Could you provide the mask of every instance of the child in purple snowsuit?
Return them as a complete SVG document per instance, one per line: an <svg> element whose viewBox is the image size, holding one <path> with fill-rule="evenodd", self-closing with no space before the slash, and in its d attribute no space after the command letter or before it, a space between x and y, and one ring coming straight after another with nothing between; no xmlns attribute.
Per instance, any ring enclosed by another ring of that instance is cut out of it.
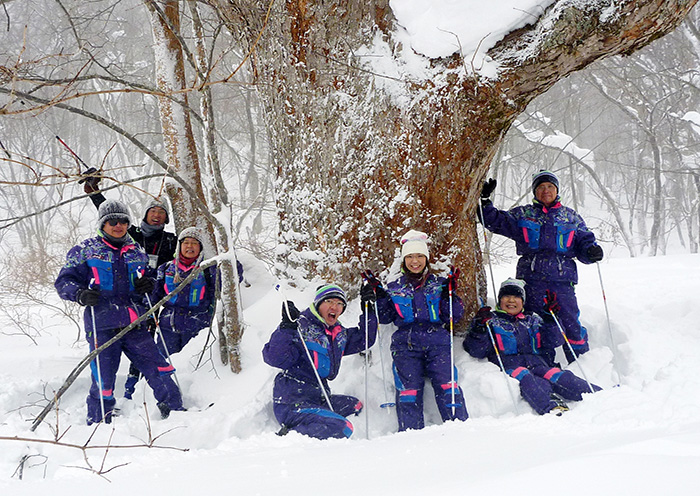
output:
<svg viewBox="0 0 700 496"><path fill-rule="evenodd" d="M544 336L549 332L553 332L551 327L543 326L543 319L536 313L523 312L523 307L526 300L526 292L524 280L508 279L502 283L498 296L498 305L493 313L489 307L482 307L472 321L467 335L463 343L464 349L474 358L485 358L500 367L498 356L493 344L495 342L506 373L519 381L521 395L539 415L553 411L559 414L569 409L563 400L581 400L584 393L592 392L587 382L570 372L548 365L541 355L541 343L546 337L550 343L563 344L563 338L558 330L558 336ZM597 385L591 385L594 391L601 390Z"/></svg>
<svg viewBox="0 0 700 496"><path fill-rule="evenodd" d="M431 381L438 409L443 420L466 420L468 416L462 391L458 384L457 367L451 373L451 335L446 326L450 321L450 305L448 279L429 273L427 234L410 229L401 239L402 275L398 280L389 283L385 291L378 286L377 301L380 324L394 323L398 329L392 335L391 346L396 393L396 406L399 431L424 428L423 395L426 376ZM452 306L453 322L460 321L464 311L461 299L454 294L456 287L456 274L452 274Z"/></svg>
<svg viewBox="0 0 700 496"><path fill-rule="evenodd" d="M587 265L603 259L603 250L596 242L594 234L589 230L580 215L572 209L561 205L558 193L559 185L557 177L551 171L541 171L533 176L532 190L535 197L532 204L516 207L508 211L497 210L489 198L496 186L496 181L492 178L484 184L481 195L484 226L493 232L515 240L517 253L520 257L516 270L516 278L526 281L527 299L525 305L525 311L542 313L541 306L547 290L557 293L561 307L559 314L560 322L577 357L589 350L587 329L579 322L579 311L574 287L578 281L577 268L574 258ZM550 364L554 364L554 351L546 343L543 352ZM569 350L565 348L568 360L572 361Z"/></svg>
<svg viewBox="0 0 700 496"><path fill-rule="evenodd" d="M87 239L68 252L66 262L54 283L60 298L75 301L85 306L84 319L86 335L91 351L95 348L95 338L99 347L146 311L143 300L145 295L154 288L154 280L148 277L139 277L147 266L148 258L142 248L135 244L127 230L130 224L128 211L124 203L108 200L99 207L98 236ZM146 325L142 324L132 330L99 354L100 376L103 384L98 385L97 360L91 362L92 384L87 400L87 425L103 420L101 402L104 406L104 421L110 423L115 402L113 391L122 351L142 371L153 391L163 418L169 415L170 410L182 409L182 402L179 390L170 377L162 377L157 366L159 354L153 340L146 329Z"/></svg>
<svg viewBox="0 0 700 496"><path fill-rule="evenodd" d="M282 308L282 322L263 349L263 359L269 365L283 370L275 378L273 394L273 408L275 416L282 426L281 434L291 430L319 439L351 437L354 426L344 417L360 414L363 404L353 396L331 394L328 382L337 376L343 356L358 353L373 345L376 339L377 323L374 312L368 312L368 343L365 342L365 316L361 317L359 327L345 328L337 321L347 305L345 293L339 286L332 284L318 287L312 306L300 313L290 300ZM363 309L373 291L362 290ZM327 397L330 401L332 408L328 406Z"/></svg>

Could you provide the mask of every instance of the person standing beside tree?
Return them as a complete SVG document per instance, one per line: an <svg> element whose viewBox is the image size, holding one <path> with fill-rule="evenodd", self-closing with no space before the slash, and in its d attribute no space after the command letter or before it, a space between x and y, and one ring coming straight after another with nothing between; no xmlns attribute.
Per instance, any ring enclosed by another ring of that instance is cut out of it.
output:
<svg viewBox="0 0 700 496"><path fill-rule="evenodd" d="M428 242L427 234L410 229L401 239L401 277L389 283L385 290L375 281L380 324L393 323L398 329L393 333L391 344L396 392L396 407L399 431L424 428L423 393L426 376L431 381L438 409L443 420L466 420L468 416L462 390L458 385L458 375L456 366L451 370L451 357L452 337L447 326L452 318L453 324L462 318L464 310L461 300L455 293L459 271L452 271L447 279L430 273Z"/></svg>
<svg viewBox="0 0 700 496"><path fill-rule="evenodd" d="M176 295L165 302L159 317L161 334L158 339L158 347L163 355L178 353L193 338L203 329L210 326L214 315L217 267L213 265L203 270ZM153 298L154 302L160 300L177 288L202 262L204 258L205 235L198 227L189 227L180 232L178 255L175 259L160 266L158 270Z"/></svg>
<svg viewBox="0 0 700 496"><path fill-rule="evenodd" d="M177 236L171 232L165 231L164 226L170 222L167 205L163 202L154 198L147 206L139 226L131 225L129 229L130 237L144 249L148 256L148 274L154 276L158 267L165 263L174 259L177 246ZM99 189L99 183L101 179L99 176L89 176L84 183L84 190L89 196L95 207L99 209L100 205L107 200Z"/></svg>
<svg viewBox="0 0 700 496"><path fill-rule="evenodd" d="M84 319L86 335L91 351L109 340L147 311L144 303L145 295L151 292L155 285L154 280L143 273L148 260L142 248L136 244L128 233L130 222L127 206L118 201L109 200L99 205L98 236L86 240L69 250L66 261L55 282L55 288L62 299L73 301L85 306ZM162 376L157 365L160 359L155 343L147 331L145 323L130 331L100 353L92 365L92 383L87 400L87 425L101 421L110 422L116 401L113 392L122 351L144 375L155 396L162 417L166 418L172 410L182 410L182 398L179 390L170 376Z"/></svg>
<svg viewBox="0 0 700 496"><path fill-rule="evenodd" d="M490 179L484 183L481 194L481 208L478 214L484 226L491 231L514 240L519 257L515 278L526 281L526 293L525 310L543 315L542 306L548 290L557 295L561 309L558 316L562 326L576 356L587 352L589 348L587 329L579 322L579 310L575 290L578 279L576 260L589 265L603 259L603 250L596 242L595 236L587 227L581 216L573 209L563 206L560 201L558 179L552 171L541 170L532 177L531 187L534 197L532 204L516 207L508 211L498 210L489 199L497 184L495 179ZM554 365L554 347L544 342L543 353L550 365ZM574 358L566 346L564 350L570 363Z"/></svg>

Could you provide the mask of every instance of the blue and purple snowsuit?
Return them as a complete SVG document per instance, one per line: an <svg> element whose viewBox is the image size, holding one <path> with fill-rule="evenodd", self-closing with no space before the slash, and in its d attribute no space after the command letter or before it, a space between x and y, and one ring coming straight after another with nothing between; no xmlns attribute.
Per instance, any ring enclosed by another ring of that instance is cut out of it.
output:
<svg viewBox="0 0 700 496"><path fill-rule="evenodd" d="M462 391L458 384L458 371L454 366L454 385L451 370L450 333L446 326L449 322L449 298L442 298L447 279L430 274L424 278L412 278L404 274L399 279L388 284L386 290L389 296L378 300L379 319L382 324L394 323L398 329L393 333L391 346L396 393L396 400L399 431L410 429L420 429L424 427L423 394L426 376L431 380L438 409L443 420L466 420L468 416ZM457 322L462 318L464 310L460 298L453 294L453 321ZM454 387L455 413L452 413L452 393Z"/></svg>
<svg viewBox="0 0 700 496"><path fill-rule="evenodd" d="M532 313L523 313L513 316L500 310L496 310L489 322L506 373L519 381L521 395L538 414L546 414L559 404L552 397L552 392L568 400L581 400L583 393L591 392L587 382L571 373L549 365L540 354L543 340L555 343L564 341L561 333L543 325L543 320L539 315ZM481 323L480 319L476 318L470 324L469 332L463 343L464 349L474 358L485 358L500 367L486 324ZM555 336L547 337L547 332L556 332ZM599 386L591 385L595 391L600 390Z"/></svg>
<svg viewBox="0 0 700 496"><path fill-rule="evenodd" d="M313 306L301 312L297 322L299 330L279 326L263 349L263 358L268 365L283 369L275 378L273 394L273 407L275 416L283 427L318 439L335 438L349 438L353 432L353 426L345 417L351 414L360 414L363 404L353 396L331 394L328 382L337 376L343 356L357 353L365 349L365 318L361 317L359 327L344 328L338 323L329 329ZM299 336L300 330L314 364L332 404L333 412L329 408ZM368 347L372 346L376 340L377 322L374 313L370 312L368 318Z"/></svg>
<svg viewBox="0 0 700 496"><path fill-rule="evenodd" d="M135 292L134 282L147 266L148 258L142 248L135 244L129 234L122 247L111 246L101 234L96 237L87 239L68 252L66 262L54 284L60 297L66 300L77 301L79 291L88 288L93 280L92 287L100 290L99 303L92 307L86 307L84 313L86 336L91 351L95 348L93 332L96 332L98 346L102 345L145 312L143 297ZM92 383L87 400L87 424L101 421L100 392L104 401L107 422L111 421L111 413L116 402L113 393L117 373L122 352L141 370L152 389L158 403L165 402L173 410L182 409L182 400L179 390L168 374L170 370L159 370L157 364L160 359L158 351L152 338L142 323L99 354L102 388L98 385L96 360L91 363ZM92 314L94 310L95 329L93 329Z"/></svg>
<svg viewBox="0 0 700 496"><path fill-rule="evenodd" d="M216 266L211 266L202 271L181 291L165 303L159 317L159 326L169 354L178 353L193 338L203 329L211 325L215 306ZM184 266L178 258L159 266L156 283L152 299L154 305L166 295L173 291L189 274L196 265ZM162 355L167 356L160 335L157 342Z"/></svg>
<svg viewBox="0 0 700 496"><path fill-rule="evenodd" d="M587 330L579 321L579 311L574 287L578 280L577 267L574 258L585 264L593 263L587 255L588 248L596 244L595 237L583 220L573 209L562 206L558 199L552 207L546 207L535 199L531 205L518 206L508 211L497 210L490 201L483 201L482 205L485 228L515 240L517 253L520 257L516 270L516 278L526 281L526 294L525 311L543 314L543 304L546 290L555 291L561 307L557 316L574 351L578 355L589 350ZM554 364L554 349L548 349L546 342L543 352L550 364ZM554 322L545 325L557 326Z"/></svg>

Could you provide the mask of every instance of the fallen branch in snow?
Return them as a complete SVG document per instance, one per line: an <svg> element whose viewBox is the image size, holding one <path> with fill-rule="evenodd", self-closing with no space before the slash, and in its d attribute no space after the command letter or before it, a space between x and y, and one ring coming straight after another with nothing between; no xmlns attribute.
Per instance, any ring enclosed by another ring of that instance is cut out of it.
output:
<svg viewBox="0 0 700 496"><path fill-rule="evenodd" d="M68 389L95 357L101 352L151 316L171 298L177 294L204 269L217 263L218 259L212 259L203 263L189 274L175 289L154 305L147 311L109 340L91 352L79 362L77 366L70 373L63 384L55 394L53 399L48 403L36 418L32 424L30 430L33 431L40 425L48 414L58 402L60 398Z"/></svg>
<svg viewBox="0 0 700 496"><path fill-rule="evenodd" d="M110 450L119 449L129 449L140 448L173 450L185 452L189 451L189 448L181 448L170 446L155 445L155 441L161 436L152 437L150 429L150 424L147 425L149 432L149 443L126 445L114 445L110 443L113 435L115 431L113 427L109 439L110 442L106 445L89 445L92 438L101 424L96 424L95 428L87 441L83 444L79 444L63 442L58 439L43 439L29 438L17 436L0 436L0 441L16 441L29 443L46 444L62 447L81 450L87 467L75 467L88 470L106 479L105 474L128 463L122 463L106 469L106 459ZM26 463L33 457L39 456L43 458L45 463L48 458L44 455L23 455L14 474L21 480L23 476ZM91 450L104 450L99 467L94 467L90 461L88 453Z"/></svg>

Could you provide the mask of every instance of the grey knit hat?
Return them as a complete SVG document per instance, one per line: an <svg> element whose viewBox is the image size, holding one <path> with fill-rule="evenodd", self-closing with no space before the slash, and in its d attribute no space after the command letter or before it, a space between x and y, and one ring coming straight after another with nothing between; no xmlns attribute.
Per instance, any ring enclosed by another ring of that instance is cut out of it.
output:
<svg viewBox="0 0 700 496"><path fill-rule="evenodd" d="M177 254L181 253L180 252L180 248L182 243L185 238L190 238L194 239L198 241L200 245L200 253L198 257L199 261L203 260L205 256L205 246L209 245L204 243L207 238L203 230L197 227L189 227L182 230L178 237L178 241Z"/></svg>
<svg viewBox="0 0 700 496"><path fill-rule="evenodd" d="M102 229L107 221L113 219L126 219L129 225L131 225L130 215L127 207L123 202L116 200L107 200L100 205L98 211L98 228Z"/></svg>
<svg viewBox="0 0 700 496"><path fill-rule="evenodd" d="M157 199L152 199L149 203L144 211L143 219L142 220L146 223L147 212L152 208L161 208L166 212L165 224L168 224L170 220L169 217L169 211L166 203Z"/></svg>

